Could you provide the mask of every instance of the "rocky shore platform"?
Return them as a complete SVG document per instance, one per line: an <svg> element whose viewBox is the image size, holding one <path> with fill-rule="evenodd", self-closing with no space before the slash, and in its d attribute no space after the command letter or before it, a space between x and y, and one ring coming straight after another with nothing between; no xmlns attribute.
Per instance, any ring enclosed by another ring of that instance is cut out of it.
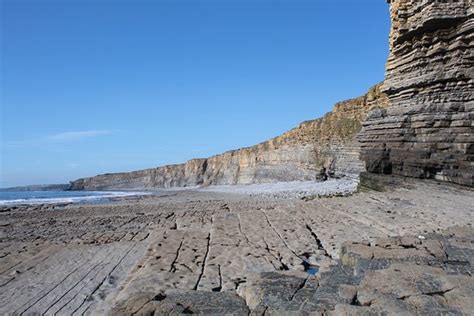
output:
<svg viewBox="0 0 474 316"><path fill-rule="evenodd" d="M324 197L313 195L295 197L241 193L185 190L97 205L49 205L6 207L0 208L0 315L164 315L196 314L215 315L366 315L370 314L407 315L415 314L472 315L474 304L473 264L474 260L474 190L450 184L394 177L373 177L362 179L359 191L349 196Z"/></svg>

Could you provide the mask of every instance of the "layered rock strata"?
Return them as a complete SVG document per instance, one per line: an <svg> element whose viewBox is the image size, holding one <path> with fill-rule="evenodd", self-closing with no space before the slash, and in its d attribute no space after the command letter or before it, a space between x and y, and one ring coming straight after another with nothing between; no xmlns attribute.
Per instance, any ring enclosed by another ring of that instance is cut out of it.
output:
<svg viewBox="0 0 474 316"><path fill-rule="evenodd" d="M314 180L319 171L323 167L338 174L356 174L364 169L364 164L359 159L359 146L354 136L360 131L361 123L365 118L372 105L386 103L384 95L380 93L380 86L375 86L369 90L367 94L361 97L336 104L333 110L320 119L304 122L298 127L280 136L252 147L231 151L205 159L193 159L184 164L174 165L126 173L106 174L88 178L80 179L71 183L71 190L81 190L120 189L137 188L141 189L152 188L187 187L191 186L206 185L243 184L281 181L304 180Z"/></svg>
<svg viewBox="0 0 474 316"><path fill-rule="evenodd" d="M472 0L433 0L429 1L391 0L390 7L392 25L390 36L390 53L386 66L386 74L384 83L371 89L365 96L337 104L332 112L320 119L303 123L298 127L280 136L255 146L232 151L206 159L195 159L183 164L150 169L128 173L108 174L74 181L70 188L75 190L84 189L165 188L203 185L238 184L300 180L313 180L321 167L337 173L358 173L365 170L376 173L392 173L405 176L437 179L470 186L474 186L474 55L473 46L474 12Z"/></svg>
<svg viewBox="0 0 474 316"><path fill-rule="evenodd" d="M474 35L473 4L472 0L432 0L428 1L392 0L390 10L392 25L390 36L390 53L386 66L385 80L381 89L388 96L389 106L378 108L371 112L359 136L362 146L362 157L365 161L368 171L380 173L393 173L401 175L422 178L433 178L470 186L474 185L474 58L473 41Z"/></svg>

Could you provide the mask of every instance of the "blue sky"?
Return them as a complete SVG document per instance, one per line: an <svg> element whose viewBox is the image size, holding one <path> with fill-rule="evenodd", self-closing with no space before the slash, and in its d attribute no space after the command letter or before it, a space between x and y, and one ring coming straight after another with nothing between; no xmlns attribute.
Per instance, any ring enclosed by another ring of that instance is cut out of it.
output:
<svg viewBox="0 0 474 316"><path fill-rule="evenodd" d="M76 178L109 172L125 171L183 162L194 157L205 157L232 149L255 144L278 135L303 121L319 117L330 110L335 102L361 95L371 86L383 80L384 64L387 57L389 24L388 5L383 0L273 0L159 0L153 1L71 0L67 1L19 0L1 0L1 132L0 187L40 183L65 183Z"/></svg>

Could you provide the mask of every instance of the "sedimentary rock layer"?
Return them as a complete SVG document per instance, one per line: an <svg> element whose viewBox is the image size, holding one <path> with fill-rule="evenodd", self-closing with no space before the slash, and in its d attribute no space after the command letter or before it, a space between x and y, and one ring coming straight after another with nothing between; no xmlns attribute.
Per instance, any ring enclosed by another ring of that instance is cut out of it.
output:
<svg viewBox="0 0 474 316"><path fill-rule="evenodd" d="M241 184L314 179L321 167L340 173L358 173L364 170L377 173L393 173L406 176L443 180L470 186L474 186L474 52L473 48L474 12L472 0L437 0L425 1L391 0L391 11L390 55L387 62L384 85L373 87L366 96L337 104L332 112L320 119L302 123L299 127L271 140L252 147L232 151L206 159L195 159L183 164L150 169L128 173L109 174L73 181L70 189L156 188L224 184ZM357 142L354 137L360 131Z"/></svg>
<svg viewBox="0 0 474 316"><path fill-rule="evenodd" d="M71 183L71 190L91 189L158 188L180 187L203 185L242 184L278 181L307 180L313 180L322 167L340 174L358 173L364 169L363 163L359 159L359 148L354 136L360 131L361 124L373 104L385 104L384 95L380 93L380 86L374 86L367 94L361 97L336 104L332 112L326 114L323 118L305 122L298 127L280 136L252 147L231 151L205 159L193 159L184 164L174 165L126 173L107 174L78 180Z"/></svg>
<svg viewBox="0 0 474 316"><path fill-rule="evenodd" d="M390 106L378 108L370 113L359 136L362 146L362 156L370 172L392 173L421 178L434 178L470 186L474 185L474 67L473 33L474 27L472 0L442 1L438 0L424 1L392 0L390 9L392 25L390 36L390 53L386 66L386 75L382 90L388 97Z"/></svg>

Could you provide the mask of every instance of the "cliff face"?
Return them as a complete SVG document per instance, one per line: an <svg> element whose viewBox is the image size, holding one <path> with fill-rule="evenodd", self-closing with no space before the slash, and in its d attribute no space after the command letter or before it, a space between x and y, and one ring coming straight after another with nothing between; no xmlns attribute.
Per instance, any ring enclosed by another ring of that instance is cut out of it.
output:
<svg viewBox="0 0 474 316"><path fill-rule="evenodd" d="M206 159L196 159L180 165L175 165L127 173L109 174L78 180L71 183L71 189L113 189L177 187L202 185L237 184L314 179L322 166L337 173L358 173L366 170L376 173L389 173L422 178L434 178L470 186L474 186L474 53L473 49L474 11L474 0L389 0L392 25L390 36L390 53L386 66L385 83L372 88L365 96L336 104L334 110L320 119L303 123L298 127L280 136L255 146L225 153Z"/></svg>
<svg viewBox="0 0 474 316"><path fill-rule="evenodd" d="M386 66L386 77L381 90L388 96L388 107L384 109L377 109L371 112L359 136L362 147L362 156L369 172L391 173L420 178L433 178L473 186L474 166L474 68L473 31L474 27L473 12L474 2L470 0L432 0L428 1L402 0L392 0L390 4L392 27L390 35L390 54Z"/></svg>
<svg viewBox="0 0 474 316"><path fill-rule="evenodd" d="M231 151L205 159L195 159L183 164L162 167L126 173L107 174L78 180L71 183L72 190L138 189L178 187L204 185L239 184L299 180L311 180L315 178L322 167L340 174L349 174L358 173L364 169L364 163L358 159L360 150L355 138L361 127L361 123L365 118L371 106L387 103L384 95L380 93L380 86L375 86L364 96L336 104L333 110L320 119L304 122L298 127L278 137L252 147Z"/></svg>

